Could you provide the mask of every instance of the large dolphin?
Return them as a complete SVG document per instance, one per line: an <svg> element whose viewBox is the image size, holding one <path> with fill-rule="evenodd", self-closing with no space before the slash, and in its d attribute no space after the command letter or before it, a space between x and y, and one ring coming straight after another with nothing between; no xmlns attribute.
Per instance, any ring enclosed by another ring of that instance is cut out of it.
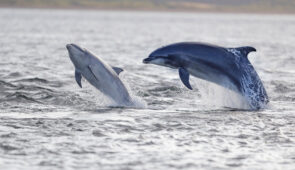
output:
<svg viewBox="0 0 295 170"><path fill-rule="evenodd" d="M240 94L245 97L252 109L259 109L265 107L269 100L265 89L257 73L247 58L248 53L257 50L254 48L249 46L236 48L227 48L203 43L191 42L181 42L162 47L151 53L148 58L144 59L142 63L149 63L168 67L178 69L180 78L183 83L187 88L192 89L189 80L189 76L190 74L201 79L209 81L224 87Z"/></svg>
<svg viewBox="0 0 295 170"><path fill-rule="evenodd" d="M116 67L111 67L101 59L96 56L85 49L83 49L77 45L73 44L67 44L66 47L69 53L70 58L75 67L75 78L78 85L82 88L81 80L82 76L92 85L104 94L109 97L116 102L121 105L131 105L132 101L127 89L122 82L118 77L119 73L123 71L123 69Z"/></svg>

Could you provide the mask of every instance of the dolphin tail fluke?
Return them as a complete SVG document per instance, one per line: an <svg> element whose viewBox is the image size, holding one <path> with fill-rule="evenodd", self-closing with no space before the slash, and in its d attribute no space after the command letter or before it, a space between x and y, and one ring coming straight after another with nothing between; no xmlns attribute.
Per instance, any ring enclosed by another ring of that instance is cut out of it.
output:
<svg viewBox="0 0 295 170"><path fill-rule="evenodd" d="M125 71L121 68L117 67L112 67L113 69L117 74L118 75L123 71Z"/></svg>
<svg viewBox="0 0 295 170"><path fill-rule="evenodd" d="M256 49L253 47L249 46L245 46L243 47L233 48L238 51L245 57L247 57L250 52L256 52Z"/></svg>
<svg viewBox="0 0 295 170"><path fill-rule="evenodd" d="M76 81L80 87L81 89L82 87L81 81L82 77L81 72L77 70L75 70L75 77Z"/></svg>
<svg viewBox="0 0 295 170"><path fill-rule="evenodd" d="M185 68L181 67L179 69L179 74L180 78L183 83L188 89L192 90L192 88L189 81L189 73Z"/></svg>

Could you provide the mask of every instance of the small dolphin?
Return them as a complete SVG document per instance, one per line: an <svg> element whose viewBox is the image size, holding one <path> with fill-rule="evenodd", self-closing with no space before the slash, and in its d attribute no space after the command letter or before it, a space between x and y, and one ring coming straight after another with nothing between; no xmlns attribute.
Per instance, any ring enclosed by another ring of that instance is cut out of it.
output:
<svg viewBox="0 0 295 170"><path fill-rule="evenodd" d="M209 81L224 87L240 94L246 98L251 108L256 110L265 107L269 100L265 89L257 73L247 58L248 53L255 51L257 50L252 47L227 48L203 43L191 42L181 42L162 47L151 53L148 58L144 59L142 63L149 63L172 68L179 70L179 75L181 80L186 87L192 90L189 80L190 74L201 79Z"/></svg>
<svg viewBox="0 0 295 170"><path fill-rule="evenodd" d="M67 44L66 47L69 53L70 58L75 67L75 78L78 85L82 88L81 80L82 76L92 85L104 94L119 104L130 105L132 101L127 89L119 78L118 76L123 69L116 67L111 67L101 59L96 56L85 49L83 49L77 45L73 44Z"/></svg>

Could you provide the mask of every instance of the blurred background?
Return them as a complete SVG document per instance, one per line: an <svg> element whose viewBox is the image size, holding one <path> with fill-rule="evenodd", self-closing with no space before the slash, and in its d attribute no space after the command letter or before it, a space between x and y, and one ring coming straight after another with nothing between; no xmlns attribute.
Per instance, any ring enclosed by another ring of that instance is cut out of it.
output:
<svg viewBox="0 0 295 170"><path fill-rule="evenodd" d="M269 13L295 13L295 0L0 0L0 6L5 7L16 7L39 8L61 8L102 9L109 9L132 10L159 10L163 11L167 10L172 11L185 11L208 12L246 12Z"/></svg>

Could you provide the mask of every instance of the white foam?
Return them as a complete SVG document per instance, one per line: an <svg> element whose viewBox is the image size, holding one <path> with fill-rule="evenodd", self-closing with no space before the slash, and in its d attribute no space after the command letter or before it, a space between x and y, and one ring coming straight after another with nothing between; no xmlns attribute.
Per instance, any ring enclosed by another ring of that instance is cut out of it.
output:
<svg viewBox="0 0 295 170"><path fill-rule="evenodd" d="M220 107L226 107L242 109L251 109L251 108L247 100L241 95L233 91L223 87L207 81L202 80L198 80L196 84L199 91L201 95L202 100L208 104L208 105ZM230 86L230 84L227 85Z"/></svg>
<svg viewBox="0 0 295 170"><path fill-rule="evenodd" d="M124 84L126 88L129 93L131 100L126 102L116 101L107 96L102 93L97 89L91 85L90 84L88 81L83 78L83 86L81 96L82 94L83 98L91 98L90 101L93 100L95 100L95 104L96 102L98 106L107 107L118 107L137 108L146 108L147 105L146 102L139 97L135 95L134 94L130 88L128 83L125 81L124 80L124 75L123 77L120 73L120 78L121 80Z"/></svg>
<svg viewBox="0 0 295 170"><path fill-rule="evenodd" d="M113 101L111 105L113 107L121 107L138 108L146 108L147 105L145 101L140 98L140 97L135 95L131 89L127 81L125 81L124 76L124 72L122 75L122 72L119 76L119 77L124 84L126 88L129 93L131 100L132 101L122 103L121 101L121 103L116 101Z"/></svg>

